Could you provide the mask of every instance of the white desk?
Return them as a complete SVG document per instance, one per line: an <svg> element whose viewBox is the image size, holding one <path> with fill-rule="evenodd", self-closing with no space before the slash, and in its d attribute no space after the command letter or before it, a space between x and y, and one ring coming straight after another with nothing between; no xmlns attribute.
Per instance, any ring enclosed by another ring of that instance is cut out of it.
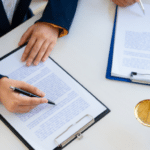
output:
<svg viewBox="0 0 150 150"><path fill-rule="evenodd" d="M150 128L142 126L134 117L134 106L141 100L150 98L150 86L139 85L116 81L107 80L105 77L108 57L113 24L115 9L115 5L109 0L80 0L79 2L77 11L71 28L69 35L59 39L55 48L51 55L51 57L55 60L98 98L111 109L110 113L84 133L84 137L81 141L76 140L67 146L64 150L134 150L150 150ZM0 56L4 55L16 47L19 40L24 31L37 19L41 16L39 14L0 39ZM12 133L1 121L0 124L0 149L3 150L28 150Z"/></svg>

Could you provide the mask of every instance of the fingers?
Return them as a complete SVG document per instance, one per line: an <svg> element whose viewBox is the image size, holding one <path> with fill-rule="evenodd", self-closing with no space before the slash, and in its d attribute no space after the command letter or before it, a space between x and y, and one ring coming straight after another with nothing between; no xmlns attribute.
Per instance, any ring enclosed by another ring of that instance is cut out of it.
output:
<svg viewBox="0 0 150 150"><path fill-rule="evenodd" d="M33 48L32 49L32 50L27 59L26 65L29 66L30 66L34 59L37 55L44 42L42 39L40 39L36 41ZM30 49L26 50L29 51L29 50Z"/></svg>
<svg viewBox="0 0 150 150"><path fill-rule="evenodd" d="M133 4L138 1L135 0L126 0L126 6L128 6Z"/></svg>
<svg viewBox="0 0 150 150"><path fill-rule="evenodd" d="M16 98L19 100L18 103L19 107L20 105L23 106L31 106L38 105L44 103L48 103L48 100L45 98L38 98L32 97L22 96L20 95Z"/></svg>
<svg viewBox="0 0 150 150"><path fill-rule="evenodd" d="M58 38L59 32L59 28L53 27L51 24L43 22L38 22L29 28L23 36L20 43L18 44L22 43L21 44L28 40L30 37L30 39L26 47L21 59L22 61L26 61L27 59L26 65L29 66L34 62L34 65L38 65L38 64L41 60L44 61L47 59L54 46L55 45Z"/></svg>
<svg viewBox="0 0 150 150"><path fill-rule="evenodd" d="M38 105L44 103L48 103L48 100L44 98L33 98L25 96L22 96L18 94L17 94L12 98L14 99L10 101L9 104L8 104L5 106L8 111L14 113L18 112L21 113L29 112L30 110L34 108Z"/></svg>
<svg viewBox="0 0 150 150"><path fill-rule="evenodd" d="M29 41L29 42L26 47L21 59L23 61L25 61L26 60L28 56L36 41L36 38L32 37Z"/></svg>
<svg viewBox="0 0 150 150"><path fill-rule="evenodd" d="M44 62L48 59L48 57L50 54L56 43L54 42L51 43L47 40L44 41L40 39L41 40L36 41L33 47L31 53L30 50L29 51L30 47L27 47L27 49L25 49L25 51L22 57L26 56L25 57L25 60L27 57L27 60L26 65L29 66L33 63L31 62L34 62L34 65L38 65L41 60ZM30 54L28 53L30 52ZM27 56L28 55L30 56Z"/></svg>
<svg viewBox="0 0 150 150"><path fill-rule="evenodd" d="M125 7L124 1L116 0L112 0L115 4L121 7Z"/></svg>
<svg viewBox="0 0 150 150"><path fill-rule="evenodd" d="M18 93L15 92L8 87L12 86L17 87L32 93L41 97L43 97L45 94L37 88L22 81L19 81L6 78L2 78L0 81L1 90L0 91L0 100L1 102L5 107L8 111L14 113L14 112L18 112L22 113L27 112L34 108L36 106L43 103L48 103L48 100L44 98L38 98L32 97L22 96ZM22 108L19 106L25 106L27 107Z"/></svg>
<svg viewBox="0 0 150 150"><path fill-rule="evenodd" d="M49 41L46 40L41 47L41 49L39 51L38 55L37 55L35 60L34 61L34 65L38 65L44 55L47 50L49 45Z"/></svg>
<svg viewBox="0 0 150 150"><path fill-rule="evenodd" d="M29 28L28 29L23 35L21 38L19 43L17 44L20 46L24 44L26 42L27 42L31 35L33 30L33 26L32 26Z"/></svg>
<svg viewBox="0 0 150 150"><path fill-rule="evenodd" d="M50 44L47 50L42 59L43 62L45 62L48 58L55 45L55 43L51 43L53 44Z"/></svg>
<svg viewBox="0 0 150 150"><path fill-rule="evenodd" d="M34 86L22 81L18 83L20 84L17 85L17 87L29 92L33 94L37 95L41 97L44 97L45 95L45 93L40 90L36 87L34 87Z"/></svg>
<svg viewBox="0 0 150 150"><path fill-rule="evenodd" d="M38 105L34 105L32 106L19 106L17 110L16 109L15 113L25 113L29 112L37 106Z"/></svg>
<svg viewBox="0 0 150 150"><path fill-rule="evenodd" d="M115 4L121 7L124 7L134 4L134 3L140 1L138 0L112 0Z"/></svg>

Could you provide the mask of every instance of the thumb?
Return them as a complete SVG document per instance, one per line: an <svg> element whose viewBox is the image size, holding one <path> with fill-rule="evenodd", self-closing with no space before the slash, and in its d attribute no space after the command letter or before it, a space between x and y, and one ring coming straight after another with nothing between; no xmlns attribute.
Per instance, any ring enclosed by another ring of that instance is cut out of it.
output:
<svg viewBox="0 0 150 150"><path fill-rule="evenodd" d="M27 31L25 32L21 38L19 43L17 44L20 46L24 44L24 43L28 41L28 40L31 36L34 26L30 26L32 27L29 27Z"/></svg>

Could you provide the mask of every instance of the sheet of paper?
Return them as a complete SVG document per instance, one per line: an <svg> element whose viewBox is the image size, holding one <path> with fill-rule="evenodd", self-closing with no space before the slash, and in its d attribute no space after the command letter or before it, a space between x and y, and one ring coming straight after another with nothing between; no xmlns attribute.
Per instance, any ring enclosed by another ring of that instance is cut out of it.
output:
<svg viewBox="0 0 150 150"><path fill-rule="evenodd" d="M113 62L111 74L115 76L118 76L128 78L130 77L130 73L133 72L144 73L148 73L150 74L150 26L150 5L146 4L144 4L145 10L145 16L143 13L138 3L137 3L133 5L125 8L122 8L118 7L117 22L116 26L115 41L114 47Z"/></svg>
<svg viewBox="0 0 150 150"><path fill-rule="evenodd" d="M93 116L94 118L106 110L106 107L104 106L98 101L89 93L83 88L55 63L49 58L45 63L41 63L37 66L32 66L28 67L20 61L21 56L25 48L22 49L14 53L0 62L0 68L1 74L8 75L10 79L22 80L35 86L46 93L45 97L55 102L58 105L54 106L47 104L42 104L38 106L29 113L21 114L15 114L8 112L2 104L0 104L0 113L21 135L25 140L37 150L46 150L55 149L56 145L53 140L64 131L72 124L76 122L81 118L87 114ZM79 125L75 126L70 130L66 133L65 138L67 138L80 128L90 121L89 119L84 119ZM64 139L59 140L61 143Z"/></svg>

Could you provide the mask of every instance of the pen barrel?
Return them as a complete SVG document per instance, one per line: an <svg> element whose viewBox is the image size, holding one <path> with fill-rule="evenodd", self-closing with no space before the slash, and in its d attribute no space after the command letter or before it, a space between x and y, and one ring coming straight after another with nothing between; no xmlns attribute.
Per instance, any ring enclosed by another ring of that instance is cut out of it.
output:
<svg viewBox="0 0 150 150"><path fill-rule="evenodd" d="M34 97L41 98L41 97L28 92L18 88L14 88L14 91L22 94L30 97ZM48 99L48 103L51 104L55 105L55 103Z"/></svg>
<svg viewBox="0 0 150 150"><path fill-rule="evenodd" d="M38 96L33 94L29 93L30 95L30 97L33 97L42 98Z"/></svg>
<svg viewBox="0 0 150 150"><path fill-rule="evenodd" d="M22 94L30 97L36 97L41 98L38 96L28 92L21 89L15 88L14 91Z"/></svg>

